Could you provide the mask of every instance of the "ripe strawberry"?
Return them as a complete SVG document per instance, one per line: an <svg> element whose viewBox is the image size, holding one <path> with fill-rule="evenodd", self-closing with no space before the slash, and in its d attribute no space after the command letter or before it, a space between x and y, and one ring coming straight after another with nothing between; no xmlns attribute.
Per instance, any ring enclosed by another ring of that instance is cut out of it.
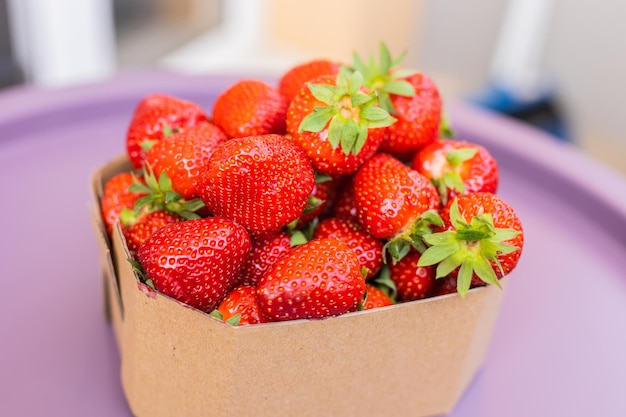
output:
<svg viewBox="0 0 626 417"><path fill-rule="evenodd" d="M444 224L444 231L424 236L424 240L430 246L422 255L418 263L419 266L436 265L436 278L444 277L451 274L457 276L458 292L464 297L471 285L492 284L500 285L498 280L512 271L517 264L521 255L524 239L522 224L514 209L499 197L491 193L480 192L460 195L446 205L440 214Z"/></svg>
<svg viewBox="0 0 626 417"><path fill-rule="evenodd" d="M422 146L438 139L442 109L442 101L437 87L431 78L422 73L403 70L398 68L404 56L393 59L385 45L381 43L379 62L373 59L369 60L367 66L356 53L354 59L354 67L363 74L366 86L376 92L380 98L381 106L387 110L398 121L385 129L385 136L380 148L382 152L390 153L402 159L410 158Z"/></svg>
<svg viewBox="0 0 626 417"><path fill-rule="evenodd" d="M462 141L446 140L437 140L419 150L412 162L412 167L431 180L438 190L443 204L460 194L476 192L485 192L496 193L498 184L498 168L495 158L483 147L479 145Z"/></svg>
<svg viewBox="0 0 626 417"><path fill-rule="evenodd" d="M363 310L369 310L386 306L394 304L391 298L383 291L377 287L371 284L366 284L366 289L365 298L362 307Z"/></svg>
<svg viewBox="0 0 626 417"><path fill-rule="evenodd" d="M167 135L183 130L207 119L205 112L196 104L180 98L164 94L150 94L142 99L138 104L134 112L127 131L126 143L127 153L131 162L135 168L140 168L145 158L147 149Z"/></svg>
<svg viewBox="0 0 626 417"><path fill-rule="evenodd" d="M349 176L343 183L338 193L337 199L333 207L333 216L340 219L358 221L356 205L354 195L353 176Z"/></svg>
<svg viewBox="0 0 626 417"><path fill-rule="evenodd" d="M123 172L113 176L105 184L100 204L103 218L108 234L112 234L113 227L123 209L132 209L137 201L146 194L133 192L129 190L130 186L136 181L143 181L138 179L131 173L127 172Z"/></svg>
<svg viewBox="0 0 626 417"><path fill-rule="evenodd" d="M340 184L339 178L333 178L317 175L315 184L310 196L307 207L298 220L297 228L302 228L306 226L315 219L321 219L330 216L334 205Z"/></svg>
<svg viewBox="0 0 626 417"><path fill-rule="evenodd" d="M330 218L321 221L315 230L314 234L314 238L335 238L340 240L350 247L355 253L362 267L367 268L366 279L369 279L378 273L383 264L383 258L382 254L383 246L383 242L362 229L359 224L353 221L334 218Z"/></svg>
<svg viewBox="0 0 626 417"><path fill-rule="evenodd" d="M359 72L350 74L345 70L341 70L338 76L321 76L306 84L290 103L287 115L287 131L294 141L303 148L308 156L315 171L333 176L353 173L376 152L382 140L383 128L394 122L387 112L378 106L378 101L372 96L367 94L362 87L362 78Z"/></svg>
<svg viewBox="0 0 626 417"><path fill-rule="evenodd" d="M259 307L256 294L256 287L248 285L239 285L231 291L217 307L218 316L222 321L230 323L236 326L250 325L253 324L264 323L268 321L262 314Z"/></svg>
<svg viewBox="0 0 626 417"><path fill-rule="evenodd" d="M285 134L285 120L288 103L287 99L281 95L277 89L260 80L240 80L221 93L215 101L213 109L213 122L218 126L231 138L270 134Z"/></svg>
<svg viewBox="0 0 626 417"><path fill-rule="evenodd" d="M239 274L249 253L251 243L249 235L244 228L227 219L216 217L211 217L168 224L160 228L141 244L137 252L137 259L143 270L146 280L151 280L157 291L202 311L212 311L236 285Z"/></svg>
<svg viewBox="0 0 626 417"><path fill-rule="evenodd" d="M361 267L355 253L345 244L337 239L328 238L324 239L315 239L292 249L277 261L274 265L260 280L257 291L258 300L263 314L271 320L278 321L334 316L355 310L364 295L365 281L360 271Z"/></svg>
<svg viewBox="0 0 626 417"><path fill-rule="evenodd" d="M265 237L253 239L251 250L241 273L240 284L245 285L256 286L261 278L281 256L288 252L291 248L290 237L289 233L284 231L279 231L278 233Z"/></svg>
<svg viewBox="0 0 626 417"><path fill-rule="evenodd" d="M255 236L274 233L298 218L302 214L315 182L314 172L304 152L286 137L279 135L266 135L232 139L218 145L198 180L198 190L202 200L214 215L226 217L242 225Z"/></svg>
<svg viewBox="0 0 626 417"><path fill-rule="evenodd" d="M322 75L335 75L339 73L340 64L330 60L324 59L317 59L296 65L285 72L279 80L279 90L284 97L291 101L299 92L302 87L309 81Z"/></svg>
<svg viewBox="0 0 626 417"><path fill-rule="evenodd" d="M418 251L412 250L410 253L398 261L394 263L389 264L390 279L394 282L397 293L398 300L404 302L422 299L431 296L436 286L435 272L435 268L431 266L417 266L421 255Z"/></svg>
<svg viewBox="0 0 626 417"><path fill-rule="evenodd" d="M120 215L120 219L122 224L122 231L126 241L130 253L134 254L142 243L157 230L166 225L184 220L182 217L164 210L160 210L151 212L143 213L138 216L134 210L124 209Z"/></svg>
<svg viewBox="0 0 626 417"><path fill-rule="evenodd" d="M206 164L218 144L223 142L228 138L223 131L210 122L202 122L181 132L173 134L156 143L148 152L145 160L150 166L157 178L162 172L166 172L172 183L172 190L180 194L183 199L192 199L198 197L196 186L196 180L200 172Z"/></svg>
<svg viewBox="0 0 626 417"><path fill-rule="evenodd" d="M440 209L440 201L437 191L429 180L418 172L408 167L390 155L381 153L368 160L359 170L354 177L354 194L358 220L365 230L377 238L391 240L387 245L393 258L397 260L407 253L411 245L419 244L421 233L430 232L429 225L432 211Z"/></svg>

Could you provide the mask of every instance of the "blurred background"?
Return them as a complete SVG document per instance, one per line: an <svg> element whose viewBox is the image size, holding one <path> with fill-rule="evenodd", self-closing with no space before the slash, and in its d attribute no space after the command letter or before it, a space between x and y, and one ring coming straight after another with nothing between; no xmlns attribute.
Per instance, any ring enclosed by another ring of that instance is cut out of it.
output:
<svg viewBox="0 0 626 417"><path fill-rule="evenodd" d="M293 64L317 57L332 58L348 62L354 50L362 56L377 54L379 41L385 41L394 55L407 51L404 66L428 73L438 84L446 100L463 99L528 122L553 134L555 139L574 143L593 156L626 174L626 126L620 118L626 116L626 84L623 78L626 73L626 2L615 0L477 0L470 2L447 0L314 0L0 0L0 89L26 86L49 89L73 87L104 80L120 72L160 68L191 73L237 73L244 75L278 76Z"/></svg>

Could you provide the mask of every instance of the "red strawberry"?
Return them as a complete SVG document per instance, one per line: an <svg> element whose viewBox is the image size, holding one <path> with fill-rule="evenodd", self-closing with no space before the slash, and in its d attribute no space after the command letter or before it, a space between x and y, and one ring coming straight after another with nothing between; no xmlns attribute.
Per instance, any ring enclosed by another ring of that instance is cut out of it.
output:
<svg viewBox="0 0 626 417"><path fill-rule="evenodd" d="M337 199L333 207L333 211L334 217L346 220L351 220L358 221L356 205L354 195L353 176L350 176L342 185L338 193Z"/></svg>
<svg viewBox="0 0 626 417"><path fill-rule="evenodd" d="M255 286L241 285L233 289L219 305L217 308L221 320L237 326L249 325L253 324L264 323L268 321L262 314L257 301L256 290Z"/></svg>
<svg viewBox="0 0 626 417"><path fill-rule="evenodd" d="M297 227L301 228L305 226L315 219L319 219L327 217L331 214L333 208L340 183L339 179L335 178L335 179L319 175L318 175L313 189L311 193L308 206L298 220Z"/></svg>
<svg viewBox="0 0 626 417"><path fill-rule="evenodd" d="M418 262L421 256L419 252L414 250L398 261L394 263L389 264L390 279L394 282L397 293L398 300L406 302L426 298L432 295L436 285L435 272L435 268L431 266L418 266Z"/></svg>
<svg viewBox="0 0 626 417"><path fill-rule="evenodd" d="M362 267L367 268L366 280L377 274L383 264L383 258L382 254L383 246L383 242L362 229L358 223L348 220L343 220L335 218L330 218L321 221L315 230L314 238L335 238L341 240L353 250L357 256Z"/></svg>
<svg viewBox="0 0 626 417"><path fill-rule="evenodd" d="M397 121L385 129L385 136L380 150L394 155L403 159L410 158L421 147L438 139L441 119L442 105L441 99L437 86L426 74L398 69L403 57L392 59L386 46L381 43L379 63L370 58L367 65L355 54L354 67L364 75L365 85L377 93L380 98L381 106L387 110Z"/></svg>
<svg viewBox="0 0 626 417"><path fill-rule="evenodd" d="M157 230L169 223L175 223L183 220L183 218L173 213L161 210L140 214L138 217L133 210L124 209L120 216L121 222L123 226L122 231L126 241L130 253L134 254L142 243Z"/></svg>
<svg viewBox="0 0 626 417"><path fill-rule="evenodd" d="M129 190L130 186L136 181L136 177L130 173L125 172L116 175L107 181L104 187L102 198L100 204L103 218L108 234L112 234L113 227L123 209L132 209L139 198L145 196L145 194L133 192Z"/></svg>
<svg viewBox="0 0 626 417"><path fill-rule="evenodd" d="M282 135L285 131L285 120L288 103L287 99L281 95L277 89L260 80L240 80L219 95L214 103L213 112L213 122L223 130L230 138L234 138L275 133Z"/></svg>
<svg viewBox="0 0 626 417"><path fill-rule="evenodd" d="M126 140L127 153L131 162L135 168L140 168L146 155L146 149L169 134L185 129L203 121L207 121L207 117L204 111L196 104L180 98L163 94L151 94L141 99L134 112L128 128Z"/></svg>
<svg viewBox="0 0 626 417"><path fill-rule="evenodd" d="M251 250L241 274L240 284L247 285L256 286L261 278L281 256L288 252L291 248L290 237L289 233L280 230L278 233L265 237L253 239Z"/></svg>
<svg viewBox="0 0 626 417"><path fill-rule="evenodd" d="M383 128L394 122L387 112L378 106L378 101L362 89L362 78L359 73L349 74L343 69L338 76L320 76L304 86L290 104L287 115L287 131L294 141L304 149L315 171L333 176L353 173L376 152L382 140Z"/></svg>
<svg viewBox="0 0 626 417"><path fill-rule="evenodd" d="M524 239L522 224L514 209L499 197L491 193L481 193L461 194L446 205L441 214L445 231L423 236L426 243L431 246L423 253L418 263L419 266L437 265L437 278L444 277L450 274L457 275L458 292L464 297L471 285L494 284L499 285L498 279L510 273L516 266L521 255Z"/></svg>
<svg viewBox="0 0 626 417"><path fill-rule="evenodd" d="M498 184L498 168L495 158L483 147L479 145L462 141L446 140L437 140L419 150L412 162L412 167L431 180L438 189L444 204L459 194L477 192L485 192L496 193Z"/></svg>
<svg viewBox="0 0 626 417"><path fill-rule="evenodd" d="M157 178L162 172L166 172L172 183L172 190L180 194L183 199L192 199L198 197L196 186L196 180L200 172L209 159L217 145L225 141L227 137L223 131L213 124L208 122L202 122L179 133L173 134L156 143L148 152L145 161L152 169Z"/></svg>
<svg viewBox="0 0 626 417"><path fill-rule="evenodd" d="M214 215L226 217L242 225L255 235L271 234L295 220L302 214L315 182L314 173L304 152L286 137L279 135L263 135L228 140L218 146L198 179L198 190L202 200Z"/></svg>
<svg viewBox="0 0 626 417"><path fill-rule="evenodd" d="M326 59L318 59L296 65L283 74L279 81L279 90L290 102L297 95L302 87L309 81L322 75L335 75L339 72L340 64Z"/></svg>
<svg viewBox="0 0 626 417"><path fill-rule="evenodd" d="M316 239L295 247L277 261L274 265L260 280L257 291L259 304L264 315L274 321L279 321L334 316L355 310L364 295L365 281L360 271L361 267L355 253L346 245L338 239L326 238L328 239Z"/></svg>
<svg viewBox="0 0 626 417"><path fill-rule="evenodd" d="M143 242L137 251L137 259L145 274L146 280L151 280L157 291L202 311L212 311L234 287L250 250L251 243L249 235L244 228L227 219L216 217L211 217L168 224L159 229Z"/></svg>
<svg viewBox="0 0 626 417"><path fill-rule="evenodd" d="M380 239L390 239L388 247L394 259L398 259L408 252L409 246L419 244L421 234L430 231L427 227L432 220L428 217L433 210L439 210L440 202L438 194L431 182L418 172L408 167L388 154L380 153L373 157L362 166L354 177L354 193L358 219L363 228L371 234Z"/></svg>
<svg viewBox="0 0 626 417"><path fill-rule="evenodd" d="M371 284L366 284L366 290L365 299L361 309L365 310L369 310L386 306L394 304L392 300L385 292Z"/></svg>

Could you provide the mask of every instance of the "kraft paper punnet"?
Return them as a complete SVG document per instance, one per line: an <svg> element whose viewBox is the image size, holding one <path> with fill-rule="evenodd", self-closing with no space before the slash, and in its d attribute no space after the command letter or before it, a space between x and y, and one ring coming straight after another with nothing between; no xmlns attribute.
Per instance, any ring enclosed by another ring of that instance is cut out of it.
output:
<svg viewBox="0 0 626 417"><path fill-rule="evenodd" d="M139 281L128 262L129 254L120 230L116 228L112 240L107 236L99 208L104 183L115 174L132 169L126 158L122 156L96 170L92 178L93 198L91 212L101 255L107 319L111 321L121 358L121 381L131 412L138 417L225 417L276 416L323 417L342 416L377 417L390 415L412 417L446 414L452 410L484 361L493 328L496 322L503 291L494 286L472 289L464 299L454 294L328 318L234 327L154 291Z"/></svg>

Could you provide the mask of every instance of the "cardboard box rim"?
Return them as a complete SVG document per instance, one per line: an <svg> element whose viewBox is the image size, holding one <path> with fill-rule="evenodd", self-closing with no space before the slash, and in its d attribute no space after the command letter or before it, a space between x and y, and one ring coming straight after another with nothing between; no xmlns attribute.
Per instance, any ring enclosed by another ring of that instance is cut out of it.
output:
<svg viewBox="0 0 626 417"><path fill-rule="evenodd" d="M423 416L445 414L452 410L484 361L503 294L498 287L475 288L463 299L454 294L319 320L301 320L240 327L231 326L155 291L140 282L127 261L129 254L119 228L115 229L112 239L107 235L99 208L104 183L115 174L130 170L130 164L124 154L97 169L92 176L92 200L89 208L98 241L103 278L106 316L111 321L121 358L121 382L130 408L135 416L260 416L293 415L304 416L387 415L392 408L396 416Z"/></svg>

